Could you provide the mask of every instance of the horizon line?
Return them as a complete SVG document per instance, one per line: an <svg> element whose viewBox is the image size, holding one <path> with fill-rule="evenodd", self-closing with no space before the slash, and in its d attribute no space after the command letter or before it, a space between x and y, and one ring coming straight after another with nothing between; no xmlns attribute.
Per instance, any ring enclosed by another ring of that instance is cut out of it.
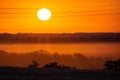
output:
<svg viewBox="0 0 120 80"><path fill-rule="evenodd" d="M50 33L43 33L31 32L27 33L29 32L22 32L14 33L4 32L0 32L0 34L85 34L83 33L88 34L92 34L96 33L101 34L99 33L103 34L101 33L105 34L106 33L106 34L111 33L115 34L113 33L119 33L120 35L120 32L68 32L55 33L54 32Z"/></svg>

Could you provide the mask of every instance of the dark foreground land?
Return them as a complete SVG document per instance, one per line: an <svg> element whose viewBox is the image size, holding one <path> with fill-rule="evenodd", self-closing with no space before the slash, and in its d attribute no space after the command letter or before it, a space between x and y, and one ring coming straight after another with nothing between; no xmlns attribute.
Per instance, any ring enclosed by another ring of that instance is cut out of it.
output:
<svg viewBox="0 0 120 80"><path fill-rule="evenodd" d="M0 80L120 80L120 72L105 71L95 70L84 70L68 69L63 69L47 68L30 68L14 67L0 67Z"/></svg>

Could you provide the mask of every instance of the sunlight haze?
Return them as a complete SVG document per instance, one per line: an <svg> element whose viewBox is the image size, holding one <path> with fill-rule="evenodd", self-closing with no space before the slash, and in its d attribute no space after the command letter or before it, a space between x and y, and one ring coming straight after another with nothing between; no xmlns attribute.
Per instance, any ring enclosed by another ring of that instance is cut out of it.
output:
<svg viewBox="0 0 120 80"><path fill-rule="evenodd" d="M1 33L5 32L12 33L65 33L84 32L120 32L120 23L119 25L120 19L120 1L118 0L90 0L92 1L86 0L73 0L75 1L71 0L0 0L0 31ZM51 13L52 11L52 16L50 20L44 22L39 20L37 17L37 11L44 7L50 9Z"/></svg>

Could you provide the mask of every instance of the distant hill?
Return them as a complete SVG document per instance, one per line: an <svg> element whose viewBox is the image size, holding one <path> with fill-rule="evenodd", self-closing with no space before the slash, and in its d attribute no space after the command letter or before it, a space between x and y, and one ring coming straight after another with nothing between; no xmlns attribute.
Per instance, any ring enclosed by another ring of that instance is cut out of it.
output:
<svg viewBox="0 0 120 80"><path fill-rule="evenodd" d="M120 42L120 33L64 33L60 34L50 33L21 33L15 34L5 33L1 33L0 36L0 43L72 43L87 42Z"/></svg>

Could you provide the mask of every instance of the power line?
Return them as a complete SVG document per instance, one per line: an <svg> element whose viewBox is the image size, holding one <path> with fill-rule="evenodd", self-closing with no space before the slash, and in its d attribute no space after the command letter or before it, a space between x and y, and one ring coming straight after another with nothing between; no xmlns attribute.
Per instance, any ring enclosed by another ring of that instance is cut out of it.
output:
<svg viewBox="0 0 120 80"><path fill-rule="evenodd" d="M104 13L92 14L83 14L71 15L59 16L53 16L56 17L69 17L82 16L92 16L105 15L111 15L116 14L120 14L120 12L116 13Z"/></svg>
<svg viewBox="0 0 120 80"><path fill-rule="evenodd" d="M9 9L40 9L38 8L0 8L2 10L3 10L6 9L4 10Z"/></svg>
<svg viewBox="0 0 120 80"><path fill-rule="evenodd" d="M98 10L89 10L77 11L72 11L60 12L54 12L57 13L75 13L88 12L95 12L108 11L113 11L113 10L115 11L119 11L120 9L102 9Z"/></svg>
<svg viewBox="0 0 120 80"><path fill-rule="evenodd" d="M1 14L35 14L33 13L17 13L14 12L10 13L0 13Z"/></svg>
<svg viewBox="0 0 120 80"><path fill-rule="evenodd" d="M71 15L59 16L52 16L55 17L70 17L83 16L94 16L103 15L107 15L120 14L120 13L103 13L99 14L87 14L83 15L85 14L81 15ZM16 17L18 16L14 17L5 17L1 16L0 18L35 18L37 16L22 16L20 17L21 16Z"/></svg>
<svg viewBox="0 0 120 80"><path fill-rule="evenodd" d="M85 10L85 11L66 11L66 12L57 12L57 13L62 13L63 14L63 16L55 16L53 15L53 17L99 16L98 15L113 15L113 14L120 14L120 12L107 12L106 13L105 12L104 13L100 11L119 11L120 9L100 9L100 10ZM36 14L36 13L27 13L27 12L2 12L2 13L0 13L1 14L7 15L7 14L13 14L12 16L9 16L9 17L4 17L3 15L0 18L32 18L32 17L36 17L36 16L25 16L24 14ZM22 16L18 16L18 17L17 16L13 16L14 14L19 14L20 15L21 14ZM73 15L68 13L80 13L80 14L74 14ZM92 14L90 12L98 12L98 13L92 13ZM87 12L87 14L81 12ZM56 13L56 12L55 13ZM88 12L89 12L89 13ZM101 12L101 13L100 12ZM66 15L65 15L66 14ZM13 16L13 17L12 16Z"/></svg>
<svg viewBox="0 0 120 80"><path fill-rule="evenodd" d="M97 6L81 6L73 7L75 6L69 7L52 7L55 8L88 8L93 7L91 8L95 7L93 8L106 7L120 7L120 5L99 5ZM1 9L41 9L37 7L38 8L19 8L21 7L17 8L11 8L13 7L9 8L0 8Z"/></svg>
<svg viewBox="0 0 120 80"><path fill-rule="evenodd" d="M52 12L55 13L75 13L88 12L95 12L108 11L119 11L120 9L101 9L99 10L89 10L77 11L72 11L60 12ZM5 12L7 13L4 12L0 13L1 14L36 14L34 13L28 13L26 12L27 13L24 12L20 13L22 12L17 13L19 12Z"/></svg>

